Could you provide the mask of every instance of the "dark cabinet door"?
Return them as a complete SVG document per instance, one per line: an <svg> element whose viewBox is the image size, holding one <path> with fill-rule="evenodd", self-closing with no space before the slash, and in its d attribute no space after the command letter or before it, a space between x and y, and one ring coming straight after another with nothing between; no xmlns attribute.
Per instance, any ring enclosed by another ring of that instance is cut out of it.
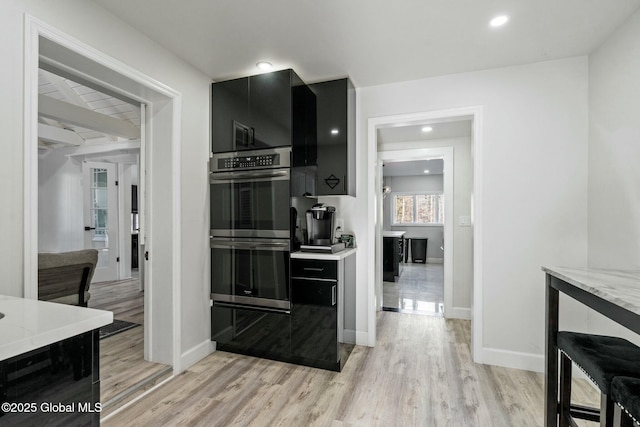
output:
<svg viewBox="0 0 640 427"><path fill-rule="evenodd" d="M212 84L212 153L219 153L247 149L251 149L250 144L249 95L249 78L241 78Z"/></svg>
<svg viewBox="0 0 640 427"><path fill-rule="evenodd" d="M306 359L335 363L339 362L339 345L337 337L337 282L294 278L292 282L292 290L291 347L292 355Z"/></svg>
<svg viewBox="0 0 640 427"><path fill-rule="evenodd" d="M291 145L292 129L292 70L283 70L275 72L262 74L249 77L249 98L250 126L253 130L252 149L256 149Z"/></svg>
<svg viewBox="0 0 640 427"><path fill-rule="evenodd" d="M351 82L346 78L309 85L316 95L317 117L317 195L355 195L355 90Z"/></svg>
<svg viewBox="0 0 640 427"><path fill-rule="evenodd" d="M292 88L294 83L300 81L293 71L291 69L220 82L212 83L212 153L260 149L292 145Z"/></svg>
<svg viewBox="0 0 640 427"><path fill-rule="evenodd" d="M291 328L290 324L291 318L288 314L256 310L228 308L214 305L211 310L211 322L212 340L216 341L218 350L228 351L260 357L265 357L278 360L286 360L290 355L290 334Z"/></svg>

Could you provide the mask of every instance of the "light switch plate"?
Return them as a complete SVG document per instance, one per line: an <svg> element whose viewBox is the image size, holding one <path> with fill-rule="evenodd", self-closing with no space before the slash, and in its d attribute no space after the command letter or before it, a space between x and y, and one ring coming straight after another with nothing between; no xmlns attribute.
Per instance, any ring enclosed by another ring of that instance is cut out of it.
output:
<svg viewBox="0 0 640 427"><path fill-rule="evenodd" d="M471 217L469 216L459 216L459 226L464 227L470 227L471 225Z"/></svg>

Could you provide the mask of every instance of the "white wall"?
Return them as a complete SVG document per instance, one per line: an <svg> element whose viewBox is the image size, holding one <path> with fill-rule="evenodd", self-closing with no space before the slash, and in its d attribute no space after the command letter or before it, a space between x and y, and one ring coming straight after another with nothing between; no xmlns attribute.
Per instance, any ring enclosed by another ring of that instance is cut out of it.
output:
<svg viewBox="0 0 640 427"><path fill-rule="evenodd" d="M0 159L0 178L11 185L0 186L0 233L3 237L0 246L0 267L3 277L0 293L18 296L23 295L23 230L25 214L23 210L23 133L24 13L30 14L65 33L168 86L182 95L179 151L181 164L181 236L182 258L179 290L181 301L181 351L186 354L195 348L205 349L210 342L208 283L209 274L207 165L209 150L209 78L196 70L139 32L91 2L79 0L16 0L3 5L0 17L0 55L3 59L3 65L0 69L0 125L3 129L2 152ZM167 199L166 208L155 212L157 223L163 225L154 236L158 244L173 244L171 220L172 203ZM170 169L156 175L157 193L171 194ZM170 159L172 155L170 147L157 147L154 156ZM171 263L161 262L167 266L167 274L157 275L156 280L171 281ZM167 301L169 309L155 314L164 317L170 314L172 301ZM156 262L164 261L156 252ZM170 127L170 117L162 118L158 120L166 120Z"/></svg>
<svg viewBox="0 0 640 427"><path fill-rule="evenodd" d="M544 336L544 276L539 268L543 265L586 265L587 185L587 57L577 57L522 66L459 74L359 89L358 140L358 198L339 198L340 208L346 215L345 227L353 229L359 245L357 290L358 294L357 325L359 331L367 331L369 274L373 262L371 249L373 224L363 221L371 204L367 188L375 166L368 162L368 152L377 148L368 146L367 123L368 118L472 106L482 106L482 157L480 165L482 177L482 281L483 361L487 363L541 370L543 366Z"/></svg>
<svg viewBox="0 0 640 427"><path fill-rule="evenodd" d="M39 153L38 170L38 250L46 252L58 252L84 249L84 213L82 179L82 167L79 161L73 161L66 156L63 150L50 150Z"/></svg>
<svg viewBox="0 0 640 427"><path fill-rule="evenodd" d="M601 268L640 269L640 86L638 82L640 69L640 11L634 14L601 46L589 58L589 172L588 237L588 262L591 267ZM630 339L640 342L636 334L631 334L594 312L589 312L586 318L587 330L598 333L627 335Z"/></svg>

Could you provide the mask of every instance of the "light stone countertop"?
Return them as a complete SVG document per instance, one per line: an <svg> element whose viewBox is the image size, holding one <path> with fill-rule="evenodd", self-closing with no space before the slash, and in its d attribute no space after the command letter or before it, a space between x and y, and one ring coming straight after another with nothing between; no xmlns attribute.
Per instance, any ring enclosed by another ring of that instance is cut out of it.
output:
<svg viewBox="0 0 640 427"><path fill-rule="evenodd" d="M640 315L640 271L636 270L617 270L577 268L557 267L542 267L543 271L566 282L636 314Z"/></svg>
<svg viewBox="0 0 640 427"><path fill-rule="evenodd" d="M69 305L0 295L0 311L4 316L0 321L0 361L7 359L74 336L113 323L113 312Z"/></svg>
<svg viewBox="0 0 640 427"><path fill-rule="evenodd" d="M406 232L407 231L383 231L382 234L383 237L396 237L398 238L403 237Z"/></svg>
<svg viewBox="0 0 640 427"><path fill-rule="evenodd" d="M301 252L303 251L292 252L290 256L293 259L306 259L329 260L340 260L345 258L355 253L357 248L349 248L343 250L339 252L332 253L312 252Z"/></svg>

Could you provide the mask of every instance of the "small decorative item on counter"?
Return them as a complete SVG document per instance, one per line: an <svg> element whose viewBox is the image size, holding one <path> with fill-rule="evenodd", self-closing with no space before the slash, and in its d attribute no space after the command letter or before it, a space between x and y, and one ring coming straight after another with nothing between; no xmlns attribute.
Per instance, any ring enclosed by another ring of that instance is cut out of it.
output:
<svg viewBox="0 0 640 427"><path fill-rule="evenodd" d="M342 234L339 239L340 243L344 243L346 248L353 248L355 245L355 239L354 235L350 234Z"/></svg>

